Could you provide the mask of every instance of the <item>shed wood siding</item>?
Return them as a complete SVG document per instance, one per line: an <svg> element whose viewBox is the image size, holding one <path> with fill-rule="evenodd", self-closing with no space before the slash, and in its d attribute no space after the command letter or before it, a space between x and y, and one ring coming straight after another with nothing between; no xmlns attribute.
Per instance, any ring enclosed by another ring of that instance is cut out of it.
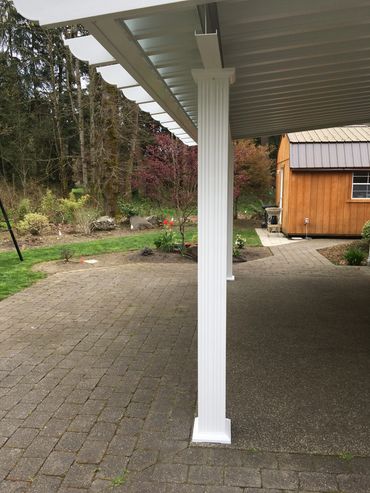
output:
<svg viewBox="0 0 370 493"><path fill-rule="evenodd" d="M364 223L370 219L370 200L352 200L352 172L340 171L323 171L319 172L301 171L289 171L289 213L283 216L283 231L287 234L305 234L304 218L310 218L308 233L312 235L334 235L353 236L360 235Z"/></svg>

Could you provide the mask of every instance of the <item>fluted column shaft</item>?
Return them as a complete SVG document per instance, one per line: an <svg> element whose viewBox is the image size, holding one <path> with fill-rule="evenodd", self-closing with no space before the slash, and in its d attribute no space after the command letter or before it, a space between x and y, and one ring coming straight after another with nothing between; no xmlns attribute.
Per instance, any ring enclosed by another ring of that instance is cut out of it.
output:
<svg viewBox="0 0 370 493"><path fill-rule="evenodd" d="M204 442L231 443L230 421L226 419L226 297L228 210L228 173L229 151L229 88L234 72L231 68L216 70L194 70L193 75L198 85L198 309L198 417L194 424L193 441Z"/></svg>
<svg viewBox="0 0 370 493"><path fill-rule="evenodd" d="M227 280L232 281L235 279L233 272L233 237L234 229L233 225L234 213L234 151L232 139L230 133L229 142L229 150L228 173L228 227L227 264Z"/></svg>

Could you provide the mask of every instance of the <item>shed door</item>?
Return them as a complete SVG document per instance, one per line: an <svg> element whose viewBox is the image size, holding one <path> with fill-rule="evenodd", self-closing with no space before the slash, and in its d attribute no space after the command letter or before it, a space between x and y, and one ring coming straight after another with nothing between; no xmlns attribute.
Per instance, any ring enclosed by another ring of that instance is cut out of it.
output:
<svg viewBox="0 0 370 493"><path fill-rule="evenodd" d="M279 223L282 224L283 206L283 197L284 179L284 169L282 166L280 169L280 186L279 203L279 207L281 210Z"/></svg>

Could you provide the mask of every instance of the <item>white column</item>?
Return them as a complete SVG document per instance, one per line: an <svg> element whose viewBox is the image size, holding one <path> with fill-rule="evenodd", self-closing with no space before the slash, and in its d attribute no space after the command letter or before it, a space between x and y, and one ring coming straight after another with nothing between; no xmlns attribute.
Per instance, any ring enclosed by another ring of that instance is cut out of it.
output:
<svg viewBox="0 0 370 493"><path fill-rule="evenodd" d="M233 234L234 230L233 226L234 212L234 152L232 139L230 133L229 142L229 150L228 173L228 226L227 265L227 281L234 281L235 279L233 272Z"/></svg>
<svg viewBox="0 0 370 493"><path fill-rule="evenodd" d="M231 423L226 417L226 343L227 261L228 199L229 124L229 86L234 76L234 69L217 69L213 70L194 70L193 75L198 85L198 304L198 416L195 421L193 433L193 442L231 443Z"/></svg>

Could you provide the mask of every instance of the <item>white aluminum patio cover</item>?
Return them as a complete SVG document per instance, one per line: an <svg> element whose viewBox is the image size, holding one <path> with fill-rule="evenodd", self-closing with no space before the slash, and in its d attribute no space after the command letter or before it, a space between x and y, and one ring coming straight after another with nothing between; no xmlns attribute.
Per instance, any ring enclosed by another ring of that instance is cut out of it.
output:
<svg viewBox="0 0 370 493"><path fill-rule="evenodd" d="M193 145L197 138L197 89L191 74L192 69L202 68L202 61L194 34L206 31L218 33L224 67L233 67L236 71L236 83L231 87L230 104L230 123L233 138L281 134L287 132L338 126L369 121L370 104L370 0L225 0L206 5L203 1L179 0L45 0L14 0L15 5L23 16L39 21L41 25L51 26L82 23L92 36L67 41L76 56L101 67L99 71L106 80L122 88L127 97L139 102L142 109L148 111L189 145Z"/></svg>

